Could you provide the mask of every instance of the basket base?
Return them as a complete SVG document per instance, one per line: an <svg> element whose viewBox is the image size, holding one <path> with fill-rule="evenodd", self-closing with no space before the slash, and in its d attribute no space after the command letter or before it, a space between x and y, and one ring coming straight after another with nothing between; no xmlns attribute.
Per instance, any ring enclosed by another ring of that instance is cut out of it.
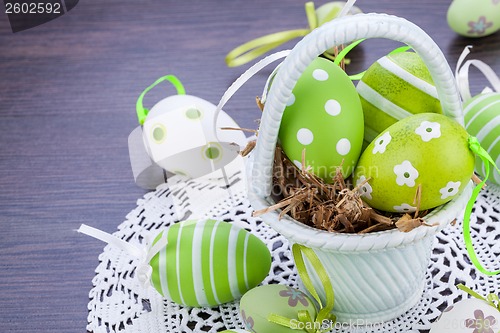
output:
<svg viewBox="0 0 500 333"><path fill-rule="evenodd" d="M333 311L337 318L337 322L343 325L342 327L371 326L381 325L383 322L392 320L402 315L412 308L421 299L425 286L425 281L423 281L421 285L412 296L407 299L406 301L393 308L374 313L346 313Z"/></svg>

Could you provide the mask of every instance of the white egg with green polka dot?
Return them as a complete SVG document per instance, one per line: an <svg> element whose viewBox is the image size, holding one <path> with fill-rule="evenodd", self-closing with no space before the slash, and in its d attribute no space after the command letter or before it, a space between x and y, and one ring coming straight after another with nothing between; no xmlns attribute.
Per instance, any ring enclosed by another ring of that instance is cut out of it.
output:
<svg viewBox="0 0 500 333"><path fill-rule="evenodd" d="M360 100L355 88L351 81L342 69L329 60L322 58L317 58L305 70L294 87L290 98L284 111L279 132L280 143L285 153L297 166L301 167L303 150L305 149L305 167L327 182L331 182L337 167L342 166L343 176L347 177L351 174L360 155L363 138L363 115Z"/></svg>
<svg viewBox="0 0 500 333"><path fill-rule="evenodd" d="M358 185L360 197L372 207L383 211L404 213L413 212L417 209L416 194L420 186L421 194L420 210L430 209L443 204L458 196L469 182L473 173L475 157L468 144L469 135L461 125L444 115L432 113L423 113L408 117L394 124L381 133L365 150L361 156L353 176L354 184Z"/></svg>
<svg viewBox="0 0 500 333"><path fill-rule="evenodd" d="M226 131L219 128L226 127L239 128L238 124L228 115L224 111L220 111L215 129L213 125L216 106L209 102L198 97L187 95L175 95L164 99L156 104L149 112L143 126L143 136L144 144L149 155L154 162L164 169L172 173L188 177L198 177L210 173L223 167L229 163L237 156L239 146L246 146L246 138L242 131Z"/></svg>

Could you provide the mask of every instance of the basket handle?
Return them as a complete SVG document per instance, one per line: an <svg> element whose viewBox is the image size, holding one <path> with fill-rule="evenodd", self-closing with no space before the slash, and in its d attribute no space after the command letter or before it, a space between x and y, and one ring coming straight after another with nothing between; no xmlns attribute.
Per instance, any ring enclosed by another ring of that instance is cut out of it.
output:
<svg viewBox="0 0 500 333"><path fill-rule="evenodd" d="M427 66L435 84L444 114L454 119L463 125L463 113L459 94L453 74L442 52L433 40L419 27L405 19L384 14L359 14L332 20L316 29L299 42L284 61L271 86L261 122L252 171L252 183L253 189L257 195L264 198L268 196L271 191L272 183L272 168L274 153L282 115L294 87L303 72L315 58L326 50L338 45L345 44L364 38L386 38L401 42L411 46L422 59Z"/></svg>

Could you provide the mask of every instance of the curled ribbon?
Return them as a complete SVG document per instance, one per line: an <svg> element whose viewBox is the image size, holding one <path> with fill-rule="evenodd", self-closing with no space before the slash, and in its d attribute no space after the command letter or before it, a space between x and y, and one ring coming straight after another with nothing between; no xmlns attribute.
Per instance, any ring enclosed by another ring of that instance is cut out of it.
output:
<svg viewBox="0 0 500 333"><path fill-rule="evenodd" d="M477 293L471 289L462 284L458 284L457 287L458 288L464 291L475 298L486 302L490 305L492 306L499 311L500 311L500 299L498 295L493 293L489 294L485 297Z"/></svg>
<svg viewBox="0 0 500 333"><path fill-rule="evenodd" d="M162 77L157 80L151 85L144 90L139 97L136 103L136 109L139 125L143 125L149 110L143 106L143 99L146 94L152 89L160 83L164 81L170 82L176 89L178 95L185 95L185 91L184 87L180 81L176 76L172 75L167 75Z"/></svg>
<svg viewBox="0 0 500 333"><path fill-rule="evenodd" d="M136 270L136 274L141 286L145 288L149 287L153 270L149 263L152 258L167 245L167 238L163 237L156 242L148 251L135 246L115 236L95 228L82 224L77 231L102 241L114 247L118 248L139 259L139 264Z"/></svg>
<svg viewBox="0 0 500 333"><path fill-rule="evenodd" d="M478 258L475 252L470 231L470 218L474 204L481 190L484 186L490 174L490 163L494 166L497 171L500 171L491 157L485 149L481 147L480 143L476 137L470 136L468 140L469 147L482 161L485 166L486 175L483 181L474 188L472 195L467 204L464 216L463 227L463 233L465 245L470 259L476 268L485 275L492 276L500 274L500 270L494 271L490 271L483 267Z"/></svg>
<svg viewBox="0 0 500 333"><path fill-rule="evenodd" d="M321 333L329 331L337 319L331 312L334 305L334 291L329 277L323 265L313 250L305 246L298 244L293 244L292 250L297 270L306 290L313 296L319 306L316 317L314 319L307 310L300 310L297 314L297 319L293 319L272 313L268 317L268 321L275 323L279 325L294 329L293 321L297 320L302 323L303 330L308 333ZM323 306L322 302L316 290L308 273L304 260L303 255L306 256L311 266L314 270L322 284L326 297L326 304ZM326 327L323 326L326 320L332 323Z"/></svg>
<svg viewBox="0 0 500 333"><path fill-rule="evenodd" d="M237 47L228 53L225 59L227 66L232 67L236 67L252 61L265 53L291 40L305 36L319 26L317 13L313 2L307 2L305 5L305 11L309 27L305 29L298 29L279 32L263 36L250 41ZM333 6L321 21L326 22L332 19L346 15L354 4L355 0L349 0L339 13L339 7Z"/></svg>
<svg viewBox="0 0 500 333"><path fill-rule="evenodd" d="M456 81L461 95L464 102L472 98L470 90L469 81L469 72L470 66L474 66L484 75L491 85L496 92L500 92L500 79L493 70L492 68L485 63L479 60L468 60L464 62L466 57L468 56L471 51L472 46L466 46L462 52L457 62L457 66L455 71ZM490 87L486 87L483 91L491 91Z"/></svg>

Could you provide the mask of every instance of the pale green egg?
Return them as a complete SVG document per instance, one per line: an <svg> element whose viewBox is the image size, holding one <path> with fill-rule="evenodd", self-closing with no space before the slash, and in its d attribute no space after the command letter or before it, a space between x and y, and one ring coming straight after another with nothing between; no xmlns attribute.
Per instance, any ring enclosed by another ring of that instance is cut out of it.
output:
<svg viewBox="0 0 500 333"><path fill-rule="evenodd" d="M423 60L415 52L402 52L383 57L370 66L357 85L357 90L361 98L365 123L365 138L366 144L370 143L374 138L387 128L398 121L414 114L423 113L442 113L441 105L437 95L437 91L430 74Z"/></svg>
<svg viewBox="0 0 500 333"><path fill-rule="evenodd" d="M322 178L327 182L331 182L337 167L341 165L344 177L351 175L360 154L363 138L363 115L360 101L355 88L350 79L342 69L331 61L323 58L317 58L308 66L299 79L293 90L283 115L279 132L279 138L282 148L289 159L299 167L301 166L303 149L305 149L305 165L310 168L313 173Z"/></svg>
<svg viewBox="0 0 500 333"><path fill-rule="evenodd" d="M297 289L282 285L273 284L260 286L249 291L241 298L240 305L240 315L247 329L257 333L290 333L304 331L300 326L305 324L297 320L298 312L303 310L308 311L313 320L316 316L316 309L310 298L305 294ZM288 322L294 329L274 323L268 320L270 314L276 314L290 319Z"/></svg>
<svg viewBox="0 0 500 333"><path fill-rule="evenodd" d="M378 136L364 151L358 163L353 180L355 185L359 185L367 179L370 180L360 188L361 198L371 206L380 210L391 212L413 212L416 208L415 198L417 189L421 184L421 210L433 208L443 204L458 196L469 182L473 173L475 156L469 148L468 139L469 135L462 126L453 120L441 114L423 113L406 118L391 126Z"/></svg>
<svg viewBox="0 0 500 333"><path fill-rule="evenodd" d="M447 14L447 20L450 28L459 34L468 37L483 37L494 33L500 29L500 1L496 0L454 0L449 7Z"/></svg>
<svg viewBox="0 0 500 333"><path fill-rule="evenodd" d="M476 96L465 103L464 107L465 119L465 125L468 132L477 138L482 147L488 152L497 166L500 166L500 93L489 93ZM500 185L500 173L494 168L490 166L490 172L489 181ZM476 170L482 177L486 177L486 173L485 166L480 158L476 158Z"/></svg>
<svg viewBox="0 0 500 333"><path fill-rule="evenodd" d="M174 224L157 236L154 243L163 238L169 239L167 245L155 256L151 259L150 264L153 270L151 281L156 290L166 298L183 305L195 307L206 306L214 306L231 301L238 298L250 289L258 285L268 274L271 262L270 252L266 245L258 238L245 230L233 224L209 219L210 220L189 220Z"/></svg>

